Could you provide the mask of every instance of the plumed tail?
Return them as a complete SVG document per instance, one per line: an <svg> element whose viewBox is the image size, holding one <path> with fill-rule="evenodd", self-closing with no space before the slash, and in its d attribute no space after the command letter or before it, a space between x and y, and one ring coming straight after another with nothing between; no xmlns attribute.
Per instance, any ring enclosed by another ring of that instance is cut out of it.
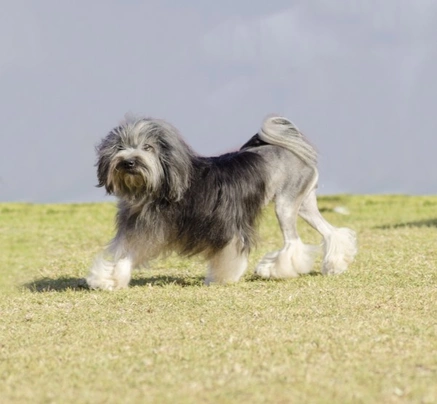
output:
<svg viewBox="0 0 437 404"><path fill-rule="evenodd" d="M297 127L290 121L284 117L276 116L272 116L265 119L258 133L259 139L269 144L282 147L292 152L299 157L302 161L308 165L313 166L317 166L317 152L307 141Z"/></svg>

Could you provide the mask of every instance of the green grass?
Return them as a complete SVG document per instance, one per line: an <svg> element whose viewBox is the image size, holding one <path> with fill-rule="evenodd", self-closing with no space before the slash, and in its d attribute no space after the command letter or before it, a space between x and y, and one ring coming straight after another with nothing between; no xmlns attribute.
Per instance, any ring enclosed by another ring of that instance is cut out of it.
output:
<svg viewBox="0 0 437 404"><path fill-rule="evenodd" d="M82 281L94 256L113 235L114 206L109 204L50 205L0 204L0 403L7 403L194 403L437 403L437 197L379 196L334 196L320 198L319 205L326 218L335 225L351 227L357 231L360 248L356 261L347 273L336 277L326 277L314 274L286 281L257 280L252 274L256 262L265 252L280 247L280 235L271 207L267 210L260 227L261 241L251 256L249 271L240 283L226 286L203 287L204 263L199 259L185 260L174 256L153 263L150 269L136 272L130 288L119 292L88 291ZM301 221L299 227L304 241L319 242L319 236ZM347 206L352 213L345 217L331 211L337 205Z"/></svg>

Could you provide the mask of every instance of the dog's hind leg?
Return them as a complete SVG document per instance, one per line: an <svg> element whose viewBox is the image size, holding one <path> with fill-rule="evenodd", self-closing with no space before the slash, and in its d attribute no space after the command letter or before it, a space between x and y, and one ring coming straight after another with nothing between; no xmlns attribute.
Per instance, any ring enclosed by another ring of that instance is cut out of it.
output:
<svg viewBox="0 0 437 404"><path fill-rule="evenodd" d="M265 278L288 278L297 277L301 274L309 273L312 270L315 256L318 249L317 247L304 244L300 238L297 231L297 217L300 205L305 194L301 194L296 198L292 198L287 194L282 193L276 197L276 202L275 209L276 213L284 239L284 247L280 250L266 254L259 263L254 273Z"/></svg>
<svg viewBox="0 0 437 404"><path fill-rule="evenodd" d="M275 210L281 229L284 240L284 247L280 250L266 254L255 269L255 274L265 278L294 278L302 274L308 273L312 271L315 256L319 248L315 246L308 245L303 243L297 231L297 218L300 206L308 191L317 179L317 172L310 171L305 181L304 178L293 186L293 189L282 189L276 197L275 204ZM297 184L307 184L298 189Z"/></svg>
<svg viewBox="0 0 437 404"><path fill-rule="evenodd" d="M212 283L228 283L237 282L244 273L247 267L247 252L243 250L242 244L236 236L230 243L212 257L209 263L208 269L205 281L206 286Z"/></svg>
<svg viewBox="0 0 437 404"><path fill-rule="evenodd" d="M317 204L315 189L313 189L304 200L298 214L323 236L324 242L324 256L322 269L322 273L326 275L340 274L345 271L353 260L357 252L356 234L353 230L346 228L337 228L333 226L325 220L319 211Z"/></svg>

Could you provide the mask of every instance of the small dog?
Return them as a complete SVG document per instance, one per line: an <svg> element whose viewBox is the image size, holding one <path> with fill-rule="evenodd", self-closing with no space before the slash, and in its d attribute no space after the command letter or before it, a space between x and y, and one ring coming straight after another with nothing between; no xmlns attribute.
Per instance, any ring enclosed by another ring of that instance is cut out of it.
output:
<svg viewBox="0 0 437 404"><path fill-rule="evenodd" d="M324 244L323 274L339 274L346 270L357 252L355 233L351 229L334 227L325 220L318 210L315 191L318 179L316 152L293 123L284 117L274 116L265 119L259 132L237 151L216 157L202 157L193 152L174 127L165 121L154 119L130 119L112 130L97 148L98 185L118 198L117 232L104 253L98 256L86 280L90 288L112 290L126 288L130 282L132 270L163 254L173 251L186 256L202 253L209 261L205 284L237 282L246 270L248 253L255 241L257 220L264 206L274 199L276 213L284 239L284 245L281 250L269 253L258 264L255 273L264 278L288 278L311 272L314 259L314 246L304 245L297 232L297 220L298 214L323 236Z"/></svg>

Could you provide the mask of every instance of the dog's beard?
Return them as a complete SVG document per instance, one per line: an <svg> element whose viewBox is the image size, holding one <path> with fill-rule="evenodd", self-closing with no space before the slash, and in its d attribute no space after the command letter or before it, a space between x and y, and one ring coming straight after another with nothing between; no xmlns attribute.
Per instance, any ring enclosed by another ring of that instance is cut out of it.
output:
<svg viewBox="0 0 437 404"><path fill-rule="evenodd" d="M108 178L108 183L111 187L115 195L119 197L131 200L143 200L149 198L154 198L159 191L162 178L162 169L158 161L145 162L137 158L137 163L135 168L131 170L127 170L122 167L123 158L115 158L110 167Z"/></svg>
<svg viewBox="0 0 437 404"><path fill-rule="evenodd" d="M116 195L121 195L125 196L138 197L142 193L148 190L147 184L145 176L143 171L137 171L139 172L131 173L117 172L117 175L114 176L114 190Z"/></svg>

